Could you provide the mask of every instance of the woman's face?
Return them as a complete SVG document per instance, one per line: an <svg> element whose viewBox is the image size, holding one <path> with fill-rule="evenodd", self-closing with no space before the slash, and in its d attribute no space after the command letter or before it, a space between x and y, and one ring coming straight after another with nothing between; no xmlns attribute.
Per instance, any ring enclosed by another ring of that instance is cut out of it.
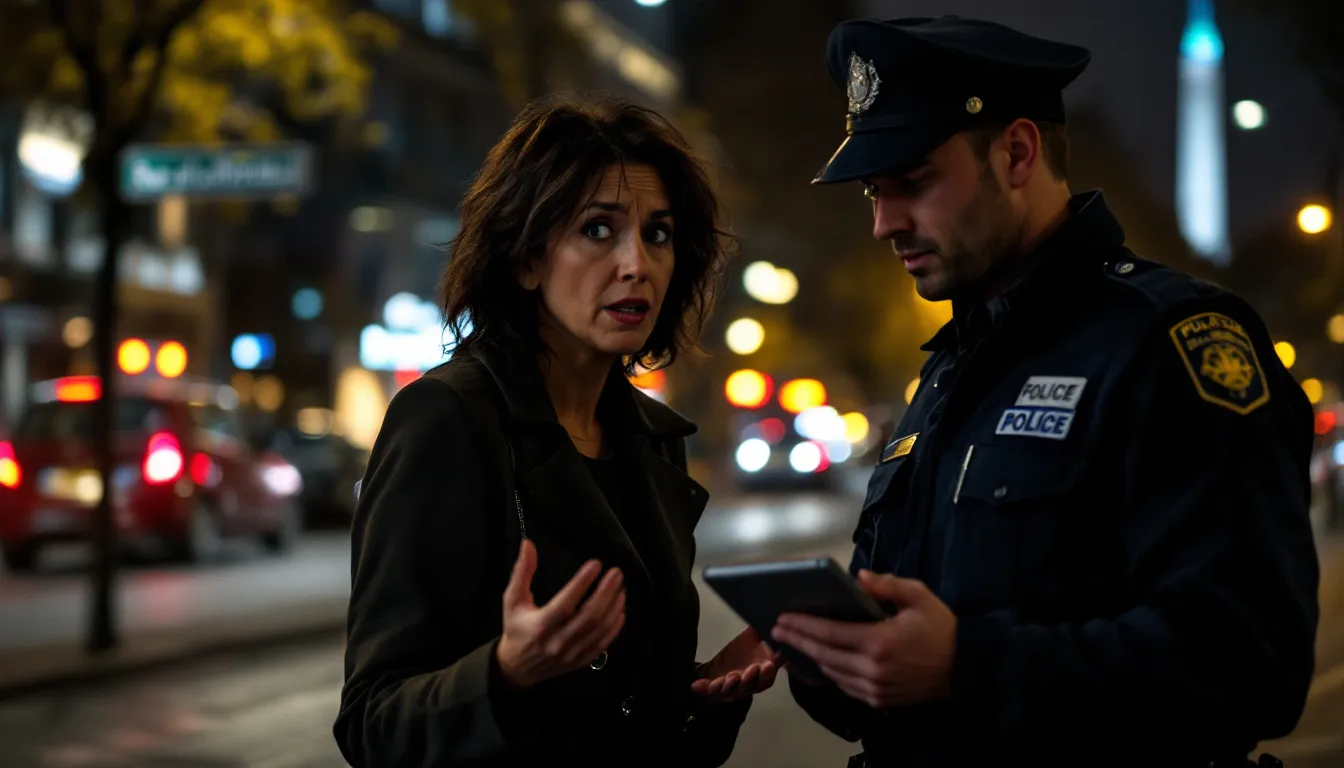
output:
<svg viewBox="0 0 1344 768"><path fill-rule="evenodd" d="M519 280L527 290L541 289L541 338L557 353L587 349L610 357L636 353L642 348L654 328L674 267L672 214L661 179L651 165L607 166L570 222L550 239L544 259Z"/></svg>

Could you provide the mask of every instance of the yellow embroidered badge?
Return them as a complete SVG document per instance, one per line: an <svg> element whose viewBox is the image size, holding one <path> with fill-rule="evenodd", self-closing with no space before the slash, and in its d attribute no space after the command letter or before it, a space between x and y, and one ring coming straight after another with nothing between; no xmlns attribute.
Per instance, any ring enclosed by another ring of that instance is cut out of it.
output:
<svg viewBox="0 0 1344 768"><path fill-rule="evenodd" d="M1240 323L1221 313L1205 312L1186 319L1171 327L1170 335L1178 350L1200 397L1206 401L1226 408L1242 415L1248 414L1271 399L1264 372L1258 358L1252 340Z"/></svg>

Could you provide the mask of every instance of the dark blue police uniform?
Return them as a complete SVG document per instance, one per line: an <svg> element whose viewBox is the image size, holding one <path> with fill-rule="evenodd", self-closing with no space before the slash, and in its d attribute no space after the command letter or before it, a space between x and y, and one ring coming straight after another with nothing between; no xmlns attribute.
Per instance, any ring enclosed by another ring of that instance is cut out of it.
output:
<svg viewBox="0 0 1344 768"><path fill-rule="evenodd" d="M1275 353L1262 321L1244 301L1222 289L1135 256L1099 191L1073 196L1067 220L1035 250L1015 285L986 304L954 304L954 318L923 348L930 353L911 406L878 458L857 530L852 567L924 580L958 616L952 696L931 704L875 711L832 688L790 682L795 698L815 719L846 739L862 741L869 766L980 766L1012 762L1035 766L1197 766L1242 764L1257 742L1291 732L1303 709L1312 676L1319 568L1308 518L1312 408ZM851 136L817 179L822 182L869 178L909 165L976 120L968 105L996 119L1062 120L1062 107L1047 96L1080 72L1087 53L983 22L947 18L842 24L830 38L831 71L850 91ZM909 58L943 62L952 75L918 68ZM943 137L911 127L926 119L942 125ZM861 121L881 121L884 129L855 130ZM949 93L930 105L940 82ZM1027 95L1014 103L1013 80ZM981 69L990 85L976 87Z"/></svg>

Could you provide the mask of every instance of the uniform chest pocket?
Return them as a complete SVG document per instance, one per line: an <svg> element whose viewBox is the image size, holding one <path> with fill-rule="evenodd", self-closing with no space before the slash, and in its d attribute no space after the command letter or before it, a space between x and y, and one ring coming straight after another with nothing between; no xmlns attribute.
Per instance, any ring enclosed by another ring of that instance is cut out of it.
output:
<svg viewBox="0 0 1344 768"><path fill-rule="evenodd" d="M912 464L910 455L883 462L878 464L870 477L863 506L865 511L870 507L880 503L891 496L891 491L899 491L901 485L905 482L904 478L911 468L905 465Z"/></svg>
<svg viewBox="0 0 1344 768"><path fill-rule="evenodd" d="M995 444L976 445L956 493L948 545L945 587L966 603L1000 605L1009 600L1015 604L1050 592L1059 574L1060 539L1070 516L1087 512L1071 508L1083 457L1063 450L1058 446Z"/></svg>
<svg viewBox="0 0 1344 768"><path fill-rule="evenodd" d="M1004 512L1033 510L1050 498L1065 495L1072 488L1081 464L1080 457L1053 446L1048 451L1033 445L982 444L973 448L957 493L959 504L968 501L985 505Z"/></svg>
<svg viewBox="0 0 1344 768"><path fill-rule="evenodd" d="M879 523L889 528L899 528L904 514L910 474L914 469L913 456L904 456L879 463L870 477L864 502L853 538L858 552L866 553L865 567L873 567L872 559L876 556L875 547Z"/></svg>

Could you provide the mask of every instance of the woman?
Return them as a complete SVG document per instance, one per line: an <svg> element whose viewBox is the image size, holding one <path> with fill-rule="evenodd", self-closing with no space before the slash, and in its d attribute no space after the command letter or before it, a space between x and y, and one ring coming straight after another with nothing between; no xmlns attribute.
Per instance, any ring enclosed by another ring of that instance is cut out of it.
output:
<svg viewBox="0 0 1344 768"><path fill-rule="evenodd" d="M699 603L691 577L695 526L708 496L687 474L684 441L695 426L633 387L626 379L637 361L666 365L693 343L710 306L710 288L725 255L715 194L681 134L655 113L619 100L592 104L556 100L528 107L493 148L461 206L461 227L440 289L445 315L458 340L453 359L401 390L390 405L369 463L353 527L354 563L343 696L334 732L347 760L354 766L500 765L711 766L726 762L754 693L772 685L778 661L749 629L706 664L695 664Z"/></svg>

